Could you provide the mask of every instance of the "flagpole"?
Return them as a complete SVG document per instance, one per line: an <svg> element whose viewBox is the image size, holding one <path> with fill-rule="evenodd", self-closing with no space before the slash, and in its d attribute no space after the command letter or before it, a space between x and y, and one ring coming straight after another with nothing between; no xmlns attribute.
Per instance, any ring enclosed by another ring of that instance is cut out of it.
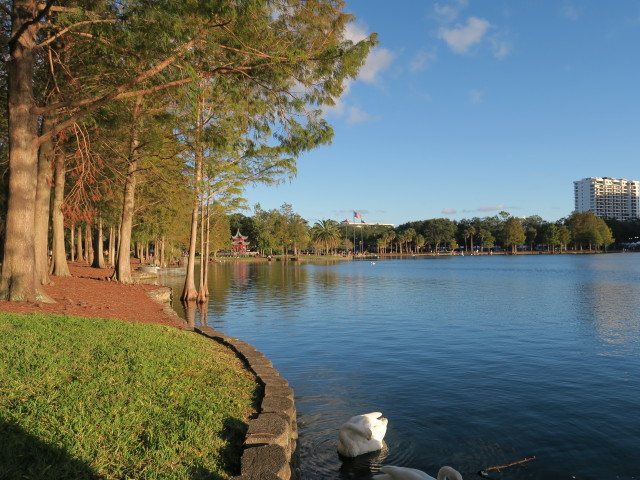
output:
<svg viewBox="0 0 640 480"><path fill-rule="evenodd" d="M354 226L353 231L353 243L354 259L357 253L356 239L355 241L356 235L355 226L356 212L357 211L353 210L353 222Z"/></svg>

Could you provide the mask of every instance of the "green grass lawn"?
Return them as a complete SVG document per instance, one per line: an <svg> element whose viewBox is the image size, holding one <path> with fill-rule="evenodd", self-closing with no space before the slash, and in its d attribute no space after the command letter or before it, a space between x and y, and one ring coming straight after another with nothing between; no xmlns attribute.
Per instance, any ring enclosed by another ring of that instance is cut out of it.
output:
<svg viewBox="0 0 640 480"><path fill-rule="evenodd" d="M254 411L258 393L253 377L229 350L197 334L159 325L129 323L116 320L78 318L59 315L25 315L0 313L0 479L104 478L109 479L227 479L239 473L239 459L248 416Z"/></svg>

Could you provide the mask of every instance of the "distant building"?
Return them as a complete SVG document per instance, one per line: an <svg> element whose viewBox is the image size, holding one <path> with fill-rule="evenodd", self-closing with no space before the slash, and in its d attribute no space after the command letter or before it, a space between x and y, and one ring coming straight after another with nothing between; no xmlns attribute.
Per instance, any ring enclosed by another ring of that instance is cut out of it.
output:
<svg viewBox="0 0 640 480"><path fill-rule="evenodd" d="M232 238L232 248L234 252L238 253L242 253L246 252L249 246L248 236L243 236L238 229L236 234Z"/></svg>
<svg viewBox="0 0 640 480"><path fill-rule="evenodd" d="M640 181L610 178L590 177L574 182L575 210L579 212L591 211L600 218L610 218L623 221L640 217Z"/></svg>

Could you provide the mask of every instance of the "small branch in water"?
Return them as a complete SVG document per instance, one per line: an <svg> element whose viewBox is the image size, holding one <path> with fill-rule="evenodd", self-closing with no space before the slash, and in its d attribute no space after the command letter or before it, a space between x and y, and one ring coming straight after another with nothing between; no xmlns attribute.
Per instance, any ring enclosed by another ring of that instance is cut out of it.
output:
<svg viewBox="0 0 640 480"><path fill-rule="evenodd" d="M487 472L491 470L498 470L527 462L535 459L537 457L533 456L518 461L503 465L489 467L482 469L478 472L479 475L484 477L488 476Z"/></svg>

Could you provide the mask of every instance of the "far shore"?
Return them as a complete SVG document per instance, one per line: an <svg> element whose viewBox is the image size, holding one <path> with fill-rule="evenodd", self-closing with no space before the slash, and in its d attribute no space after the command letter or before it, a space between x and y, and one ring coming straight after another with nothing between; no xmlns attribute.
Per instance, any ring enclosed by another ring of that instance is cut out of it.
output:
<svg viewBox="0 0 640 480"><path fill-rule="evenodd" d="M438 253L432 252L408 253L373 253L337 255L323 255L313 254L291 255L275 255L261 256L257 255L235 256L218 256L211 261L215 262L224 262L228 261L235 262L304 261L335 261L386 258L436 257L449 256L485 256L504 255L509 256L513 255L517 256L522 255L572 255L593 254L616 253L634 253L632 252L623 252L619 250L602 251L594 250L570 250L566 251L519 251L515 253L507 251L475 252L471 253L453 252L442 252Z"/></svg>

